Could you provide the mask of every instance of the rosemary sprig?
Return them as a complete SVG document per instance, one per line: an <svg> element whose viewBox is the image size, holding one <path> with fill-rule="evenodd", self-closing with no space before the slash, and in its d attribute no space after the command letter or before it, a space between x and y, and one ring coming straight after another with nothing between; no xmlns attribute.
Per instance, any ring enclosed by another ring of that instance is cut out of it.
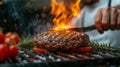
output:
<svg viewBox="0 0 120 67"><path fill-rule="evenodd" d="M22 36L20 41L18 45L20 46L18 47L25 48L32 48L34 45L33 41L32 43L32 38L27 36Z"/></svg>
<svg viewBox="0 0 120 67"><path fill-rule="evenodd" d="M106 50L113 51L117 51L118 49L112 47L108 44L103 43L101 44L97 42L89 42L89 46L90 46L96 49ZM19 47L24 48L30 48L34 47L34 43L32 42L32 38L27 36L22 36L20 41L18 45Z"/></svg>
<svg viewBox="0 0 120 67"><path fill-rule="evenodd" d="M103 43L101 44L97 42L91 42L88 44L94 48L103 50L116 51L117 51L117 48L114 48L112 47L108 44Z"/></svg>

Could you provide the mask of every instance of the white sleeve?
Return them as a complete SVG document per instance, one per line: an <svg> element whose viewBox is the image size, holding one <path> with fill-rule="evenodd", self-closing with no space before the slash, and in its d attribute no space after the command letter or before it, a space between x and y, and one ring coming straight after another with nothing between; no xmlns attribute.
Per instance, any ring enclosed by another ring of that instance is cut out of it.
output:
<svg viewBox="0 0 120 67"><path fill-rule="evenodd" d="M83 14L83 10L81 10L78 15L77 17L73 18L72 19L70 22L71 27L74 27L72 28L77 27L81 27L82 23L82 19L81 19L83 15L81 14Z"/></svg>
<svg viewBox="0 0 120 67"><path fill-rule="evenodd" d="M114 6L112 7L119 5L120 5L120 0L111 0L112 2L111 1L111 6Z"/></svg>

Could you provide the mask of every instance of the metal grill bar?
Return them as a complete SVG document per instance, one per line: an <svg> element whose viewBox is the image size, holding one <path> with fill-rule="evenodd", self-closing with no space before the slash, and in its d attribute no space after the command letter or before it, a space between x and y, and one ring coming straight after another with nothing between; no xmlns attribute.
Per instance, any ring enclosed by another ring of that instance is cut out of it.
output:
<svg viewBox="0 0 120 67"><path fill-rule="evenodd" d="M64 57L69 58L69 60L75 61L79 60L77 59L72 57L67 55L68 54L62 53L61 52L59 53L58 54Z"/></svg>
<svg viewBox="0 0 120 67"><path fill-rule="evenodd" d="M78 65L85 64L89 65L90 64L119 64L120 62L120 52L107 51L99 50L93 50L92 52L80 53L71 53L73 52L67 53L60 52L52 53L48 52L42 53L38 53L31 51L33 50L27 49L20 49L19 54L15 59L9 59L11 58L5 59L7 60L0 63L3 64L12 64L10 63L14 64L12 63L25 64L29 64L36 63L40 64L41 62L41 64L50 65L52 64L54 67L54 64L59 64L57 65L61 64L59 65L63 64L64 65L66 63L74 63Z"/></svg>

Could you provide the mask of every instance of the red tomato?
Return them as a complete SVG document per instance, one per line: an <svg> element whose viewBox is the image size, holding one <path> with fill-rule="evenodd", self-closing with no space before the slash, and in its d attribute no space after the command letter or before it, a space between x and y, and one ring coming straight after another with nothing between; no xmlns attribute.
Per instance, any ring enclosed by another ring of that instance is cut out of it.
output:
<svg viewBox="0 0 120 67"><path fill-rule="evenodd" d="M3 61L7 58L9 50L8 46L5 44L0 44L0 61Z"/></svg>
<svg viewBox="0 0 120 67"><path fill-rule="evenodd" d="M7 37L6 39L5 37L5 43L8 44L12 44L12 42L13 42L11 38Z"/></svg>
<svg viewBox="0 0 120 67"><path fill-rule="evenodd" d="M18 35L14 34L9 37L13 40L13 43L14 41L17 45L20 39L20 37Z"/></svg>
<svg viewBox="0 0 120 67"><path fill-rule="evenodd" d="M5 38L3 33L1 31L0 34L0 44L3 43L4 43Z"/></svg>
<svg viewBox="0 0 120 67"><path fill-rule="evenodd" d="M12 58L16 57L18 54L18 49L19 49L17 45L13 45L9 47L9 57Z"/></svg>
<svg viewBox="0 0 120 67"><path fill-rule="evenodd" d="M47 52L47 50L36 47L33 47L33 51L35 52L42 53Z"/></svg>
<svg viewBox="0 0 120 67"><path fill-rule="evenodd" d="M11 32L9 32L5 34L5 38L9 37L14 33Z"/></svg>
<svg viewBox="0 0 120 67"><path fill-rule="evenodd" d="M5 34L5 43L10 44L18 44L18 43L20 39L20 37L16 34L13 33L13 32L9 32Z"/></svg>

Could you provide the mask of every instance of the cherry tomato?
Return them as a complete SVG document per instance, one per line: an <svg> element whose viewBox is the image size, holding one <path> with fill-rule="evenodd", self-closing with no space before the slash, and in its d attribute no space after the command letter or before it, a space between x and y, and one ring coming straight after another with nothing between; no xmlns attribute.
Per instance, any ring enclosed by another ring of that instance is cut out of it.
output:
<svg viewBox="0 0 120 67"><path fill-rule="evenodd" d="M7 58L9 50L8 46L5 44L0 44L0 61L3 61Z"/></svg>
<svg viewBox="0 0 120 67"><path fill-rule="evenodd" d="M0 44L3 43L4 43L5 37L3 33L1 31L0 34Z"/></svg>
<svg viewBox="0 0 120 67"><path fill-rule="evenodd" d="M9 37L14 33L11 32L9 32L5 34L5 38Z"/></svg>
<svg viewBox="0 0 120 67"><path fill-rule="evenodd" d="M11 38L7 37L6 39L5 37L5 43L8 44L12 44L13 40Z"/></svg>
<svg viewBox="0 0 120 67"><path fill-rule="evenodd" d="M20 37L16 34L14 34L10 32L6 34L5 37L5 43L8 44L18 44L18 43L20 39Z"/></svg>
<svg viewBox="0 0 120 67"><path fill-rule="evenodd" d="M12 58L16 57L18 54L18 49L19 49L17 45L11 45L13 46L9 46L9 57Z"/></svg>
<svg viewBox="0 0 120 67"><path fill-rule="evenodd" d="M47 52L47 50L36 47L33 47L33 50L34 52L43 53Z"/></svg>
<svg viewBox="0 0 120 67"><path fill-rule="evenodd" d="M18 35L14 34L9 37L12 39L17 45L20 39L20 37Z"/></svg>

